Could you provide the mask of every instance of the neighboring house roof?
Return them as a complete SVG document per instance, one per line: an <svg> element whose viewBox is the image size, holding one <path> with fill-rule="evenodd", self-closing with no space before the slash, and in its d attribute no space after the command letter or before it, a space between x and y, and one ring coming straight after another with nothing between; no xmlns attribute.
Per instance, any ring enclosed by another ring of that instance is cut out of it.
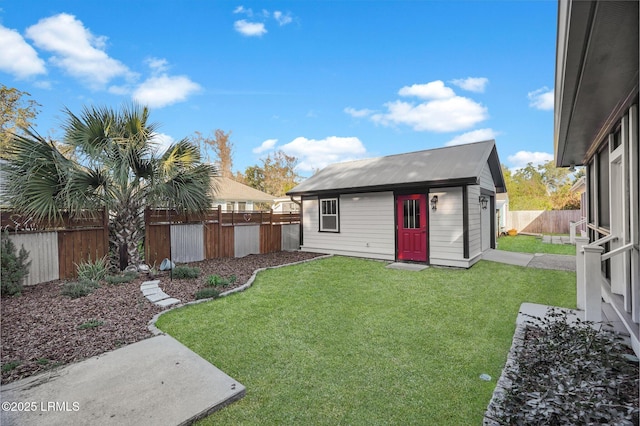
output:
<svg viewBox="0 0 640 426"><path fill-rule="evenodd" d="M480 142L369 159L332 164L323 169L288 192L287 195L306 195L341 192L360 191L380 191L424 185L435 186L478 184L480 175L488 161L497 192L505 192L505 184L494 140Z"/></svg>
<svg viewBox="0 0 640 426"><path fill-rule="evenodd" d="M582 193L586 191L586 180L585 176L581 176L572 186L569 191L573 192Z"/></svg>
<svg viewBox="0 0 640 426"><path fill-rule="evenodd" d="M231 201L240 201L265 202L272 203L276 197L248 186L225 177L216 177L215 180L216 190L214 196L214 200Z"/></svg>
<svg viewBox="0 0 640 426"><path fill-rule="evenodd" d="M594 153L602 139L618 123L619 113L629 107L637 96L639 54L638 47L638 1L560 1L558 16L555 97L554 149L556 166L565 167L584 164Z"/></svg>

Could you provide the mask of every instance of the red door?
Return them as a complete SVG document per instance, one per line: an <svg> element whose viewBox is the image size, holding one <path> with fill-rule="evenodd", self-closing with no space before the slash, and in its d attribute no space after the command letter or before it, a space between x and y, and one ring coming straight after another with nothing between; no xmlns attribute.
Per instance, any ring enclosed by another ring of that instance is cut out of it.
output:
<svg viewBox="0 0 640 426"><path fill-rule="evenodd" d="M427 258L427 225L426 194L415 194L411 195L402 195L397 197L397 223L398 227L397 244L397 259L422 262L426 262Z"/></svg>

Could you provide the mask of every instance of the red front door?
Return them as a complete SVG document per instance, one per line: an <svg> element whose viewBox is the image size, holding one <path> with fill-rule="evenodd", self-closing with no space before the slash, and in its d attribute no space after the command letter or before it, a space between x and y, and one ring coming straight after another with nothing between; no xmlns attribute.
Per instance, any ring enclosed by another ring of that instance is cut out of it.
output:
<svg viewBox="0 0 640 426"><path fill-rule="evenodd" d="M397 197L397 206L396 210L397 214L398 233L397 238L397 259L422 262L426 262L427 258L427 223L426 194L415 194L411 195L402 195Z"/></svg>

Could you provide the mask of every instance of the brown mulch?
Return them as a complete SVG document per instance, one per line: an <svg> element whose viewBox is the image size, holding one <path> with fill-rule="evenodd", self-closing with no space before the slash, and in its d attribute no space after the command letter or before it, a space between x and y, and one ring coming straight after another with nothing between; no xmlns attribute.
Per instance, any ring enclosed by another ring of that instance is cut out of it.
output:
<svg viewBox="0 0 640 426"><path fill-rule="evenodd" d="M0 331L2 374L2 385L52 368L85 359L153 336L147 327L154 315L163 310L145 299L140 290L140 283L149 279L142 275L133 282L115 285L103 284L89 296L73 299L60 294L64 281L54 281L26 287L19 297L3 297L0 302ZM280 252L271 254L249 255L242 258L226 258L190 263L201 270L199 278L190 280L182 279L170 279L168 273L161 273L158 277L162 290L172 297L180 299L183 303L195 300L195 293L206 286L208 275L218 275L222 277L237 276L237 281L230 289L245 284L256 269L292 263L321 256L315 253L295 252ZM97 327L82 329L77 327L90 321L99 321L104 323Z"/></svg>

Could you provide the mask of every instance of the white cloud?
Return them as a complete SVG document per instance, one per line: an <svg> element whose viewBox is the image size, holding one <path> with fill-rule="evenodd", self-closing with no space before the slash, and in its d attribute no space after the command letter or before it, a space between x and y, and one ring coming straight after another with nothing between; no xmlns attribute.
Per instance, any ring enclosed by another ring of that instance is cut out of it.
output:
<svg viewBox="0 0 640 426"><path fill-rule="evenodd" d="M455 137L449 141L444 145L450 146L483 141L494 139L499 133L490 128L486 128L482 129L479 129L464 133Z"/></svg>
<svg viewBox="0 0 640 426"><path fill-rule="evenodd" d="M541 110L553 110L554 106L554 90L549 88L545 86L541 88L534 91L528 93L528 97L530 102L528 106Z"/></svg>
<svg viewBox="0 0 640 426"><path fill-rule="evenodd" d="M398 124L408 125L417 131L450 132L467 129L488 118L487 108L468 98L457 96L446 99L438 99L416 105L408 102L396 101L385 104L388 112L371 115L371 119L376 123L388 126Z"/></svg>
<svg viewBox="0 0 640 426"><path fill-rule="evenodd" d="M280 26L283 26L288 24L292 22L292 18L290 14L291 13L284 14L280 11L277 11L273 12L273 18L277 21Z"/></svg>
<svg viewBox="0 0 640 426"><path fill-rule="evenodd" d="M235 8L233 12L235 14L247 14L248 16L252 16L253 14L252 10L250 9L245 8L244 6L240 5Z"/></svg>
<svg viewBox="0 0 640 426"><path fill-rule="evenodd" d="M252 152L256 154L259 154L269 150L274 149L273 148L277 142L277 139L268 139L263 142L260 146L253 149Z"/></svg>
<svg viewBox="0 0 640 426"><path fill-rule="evenodd" d="M151 142L156 145L156 154L162 155L175 141L174 138L166 134L162 133L154 133L151 139Z"/></svg>
<svg viewBox="0 0 640 426"><path fill-rule="evenodd" d="M150 77L136 88L133 93L134 100L152 108L159 108L179 102L185 101L188 96L201 90L200 86L185 76L169 76L165 74L162 75Z"/></svg>
<svg viewBox="0 0 640 426"><path fill-rule="evenodd" d="M18 79L22 79L46 73L45 62L40 58L35 50L24 39L18 32L0 25L0 70L13 75Z"/></svg>
<svg viewBox="0 0 640 426"><path fill-rule="evenodd" d="M147 65L151 68L153 72L157 73L166 71L168 68L168 62L166 59L162 58L156 58L152 57L147 59L146 60Z"/></svg>
<svg viewBox="0 0 640 426"><path fill-rule="evenodd" d="M239 20L234 22L234 29L241 34L248 37L254 36L256 37L260 37L266 33L267 33L264 23L250 22L243 20Z"/></svg>
<svg viewBox="0 0 640 426"><path fill-rule="evenodd" d="M535 166L553 160L554 157L553 154L542 152L519 151L515 155L508 156L507 160L511 163L513 169L524 167L529 163L531 163Z"/></svg>
<svg viewBox="0 0 640 426"><path fill-rule="evenodd" d="M328 164L362 158L366 153L366 149L360 140L356 137L343 137L331 136L324 139L318 140L301 137L296 138L292 141L279 148L287 154L299 158L299 163L297 169L301 171L312 171L327 166Z"/></svg>
<svg viewBox="0 0 640 426"><path fill-rule="evenodd" d="M355 118L360 118L369 116L375 111L368 109L362 109L358 110L354 108L350 107L345 107L344 112L350 115Z"/></svg>
<svg viewBox="0 0 640 426"><path fill-rule="evenodd" d="M450 82L455 85L465 90L480 93L484 92L485 88L489 81L486 77L469 77L465 79L455 79Z"/></svg>
<svg viewBox="0 0 640 426"><path fill-rule="evenodd" d="M424 84L414 84L411 86L402 87L397 93L401 96L415 96L424 99L447 99L455 96L455 92L450 88L445 86L441 79Z"/></svg>
<svg viewBox="0 0 640 426"><path fill-rule="evenodd" d="M132 78L136 76L121 62L108 56L104 50L107 38L103 36L94 36L83 24L72 15L63 13L43 19L26 30L27 37L33 40L36 46L52 53L51 62L71 75L80 79L93 89L101 89L110 81L117 77Z"/></svg>

